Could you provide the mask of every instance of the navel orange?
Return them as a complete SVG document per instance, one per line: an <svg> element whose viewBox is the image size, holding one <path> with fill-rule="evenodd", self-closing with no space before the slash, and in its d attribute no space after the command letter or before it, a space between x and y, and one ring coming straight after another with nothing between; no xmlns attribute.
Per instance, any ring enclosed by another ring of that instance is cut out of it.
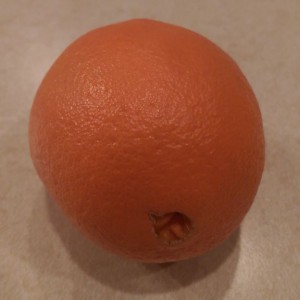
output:
<svg viewBox="0 0 300 300"><path fill-rule="evenodd" d="M221 242L239 225L252 203L258 188L264 166L264 141L261 116L257 101L249 84L235 62L217 46L202 36L187 29L152 20L131 20L91 31L72 43L55 62L40 85L31 112L29 135L32 160L40 177L51 195L70 219L89 237L111 251L145 262L163 262L180 260L200 255Z"/></svg>

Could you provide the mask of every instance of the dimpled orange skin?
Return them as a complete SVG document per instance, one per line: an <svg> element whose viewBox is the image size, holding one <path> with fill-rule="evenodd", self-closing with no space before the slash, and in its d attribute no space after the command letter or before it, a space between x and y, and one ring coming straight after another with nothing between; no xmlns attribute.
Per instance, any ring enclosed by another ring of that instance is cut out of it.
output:
<svg viewBox="0 0 300 300"><path fill-rule="evenodd" d="M89 237L111 251L143 262L164 262L180 260L200 255L225 240L231 232L237 228L253 202L262 174L264 162L264 141L261 116L254 93L235 62L217 46L199 34L177 26L150 20L131 20L94 30L82 36L67 48L55 62L40 85L32 107L29 130L31 155L36 169L51 196L78 227ZM183 241L169 245L155 234L151 214L159 216L178 211L191 221L190 232Z"/></svg>

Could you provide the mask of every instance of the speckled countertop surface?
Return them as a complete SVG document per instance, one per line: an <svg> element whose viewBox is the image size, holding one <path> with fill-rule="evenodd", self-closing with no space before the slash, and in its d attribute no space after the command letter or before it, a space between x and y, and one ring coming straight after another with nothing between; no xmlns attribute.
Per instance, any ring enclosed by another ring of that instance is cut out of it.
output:
<svg viewBox="0 0 300 300"><path fill-rule="evenodd" d="M300 0L229 1L207 0L173 1L109 0L65 1L1 0L0 5L0 205L0 300L31 299L131 299L201 299L210 300L225 299L251 300L268 299L277 300L300 299L300 89ZM43 76L53 61L70 42L90 29L110 23L136 17L147 17L181 25L201 33L217 43L237 61L255 90L263 115L267 150L264 176L255 202L239 230L226 242L218 248L202 257L166 266L140 264L117 257L97 248L85 239L70 225L47 197L46 193L32 166L28 152L27 131L29 111L36 90Z"/></svg>

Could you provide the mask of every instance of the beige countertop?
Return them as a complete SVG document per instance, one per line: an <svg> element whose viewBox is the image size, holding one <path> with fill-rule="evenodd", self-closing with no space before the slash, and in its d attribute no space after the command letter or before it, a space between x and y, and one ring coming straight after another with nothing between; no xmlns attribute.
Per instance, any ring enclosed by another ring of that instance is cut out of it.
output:
<svg viewBox="0 0 300 300"><path fill-rule="evenodd" d="M0 215L0 300L31 299L131 299L203 299L208 300L225 299L252 300L266 299L277 300L300 299L300 0L272 0L182 1L102 0L72 1L0 0ZM169 265L145 265L120 258L97 248L78 233L47 198L46 192L34 170L29 156L27 130L30 107L36 90L47 69L64 48L77 37L95 27L135 17L148 17L184 26L203 34L218 44L236 60L248 78L258 98L263 115L266 140L266 165L261 185L254 204L239 230L226 242L218 248L202 257Z"/></svg>

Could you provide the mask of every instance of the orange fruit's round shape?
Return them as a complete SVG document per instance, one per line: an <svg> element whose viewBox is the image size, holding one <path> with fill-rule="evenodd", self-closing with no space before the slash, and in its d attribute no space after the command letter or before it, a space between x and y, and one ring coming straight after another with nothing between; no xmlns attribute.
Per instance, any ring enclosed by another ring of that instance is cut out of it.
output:
<svg viewBox="0 0 300 300"><path fill-rule="evenodd" d="M81 37L69 46L56 61L47 74L38 90L31 112L29 136L32 159L39 175L51 195L63 210L86 235L112 251L139 260L149 262L162 262L179 260L199 255L223 241L238 226L253 202L261 177L264 161L264 141L261 116L254 93L235 62L217 46L202 36L186 29L160 22L148 20L132 20L93 30Z"/></svg>

